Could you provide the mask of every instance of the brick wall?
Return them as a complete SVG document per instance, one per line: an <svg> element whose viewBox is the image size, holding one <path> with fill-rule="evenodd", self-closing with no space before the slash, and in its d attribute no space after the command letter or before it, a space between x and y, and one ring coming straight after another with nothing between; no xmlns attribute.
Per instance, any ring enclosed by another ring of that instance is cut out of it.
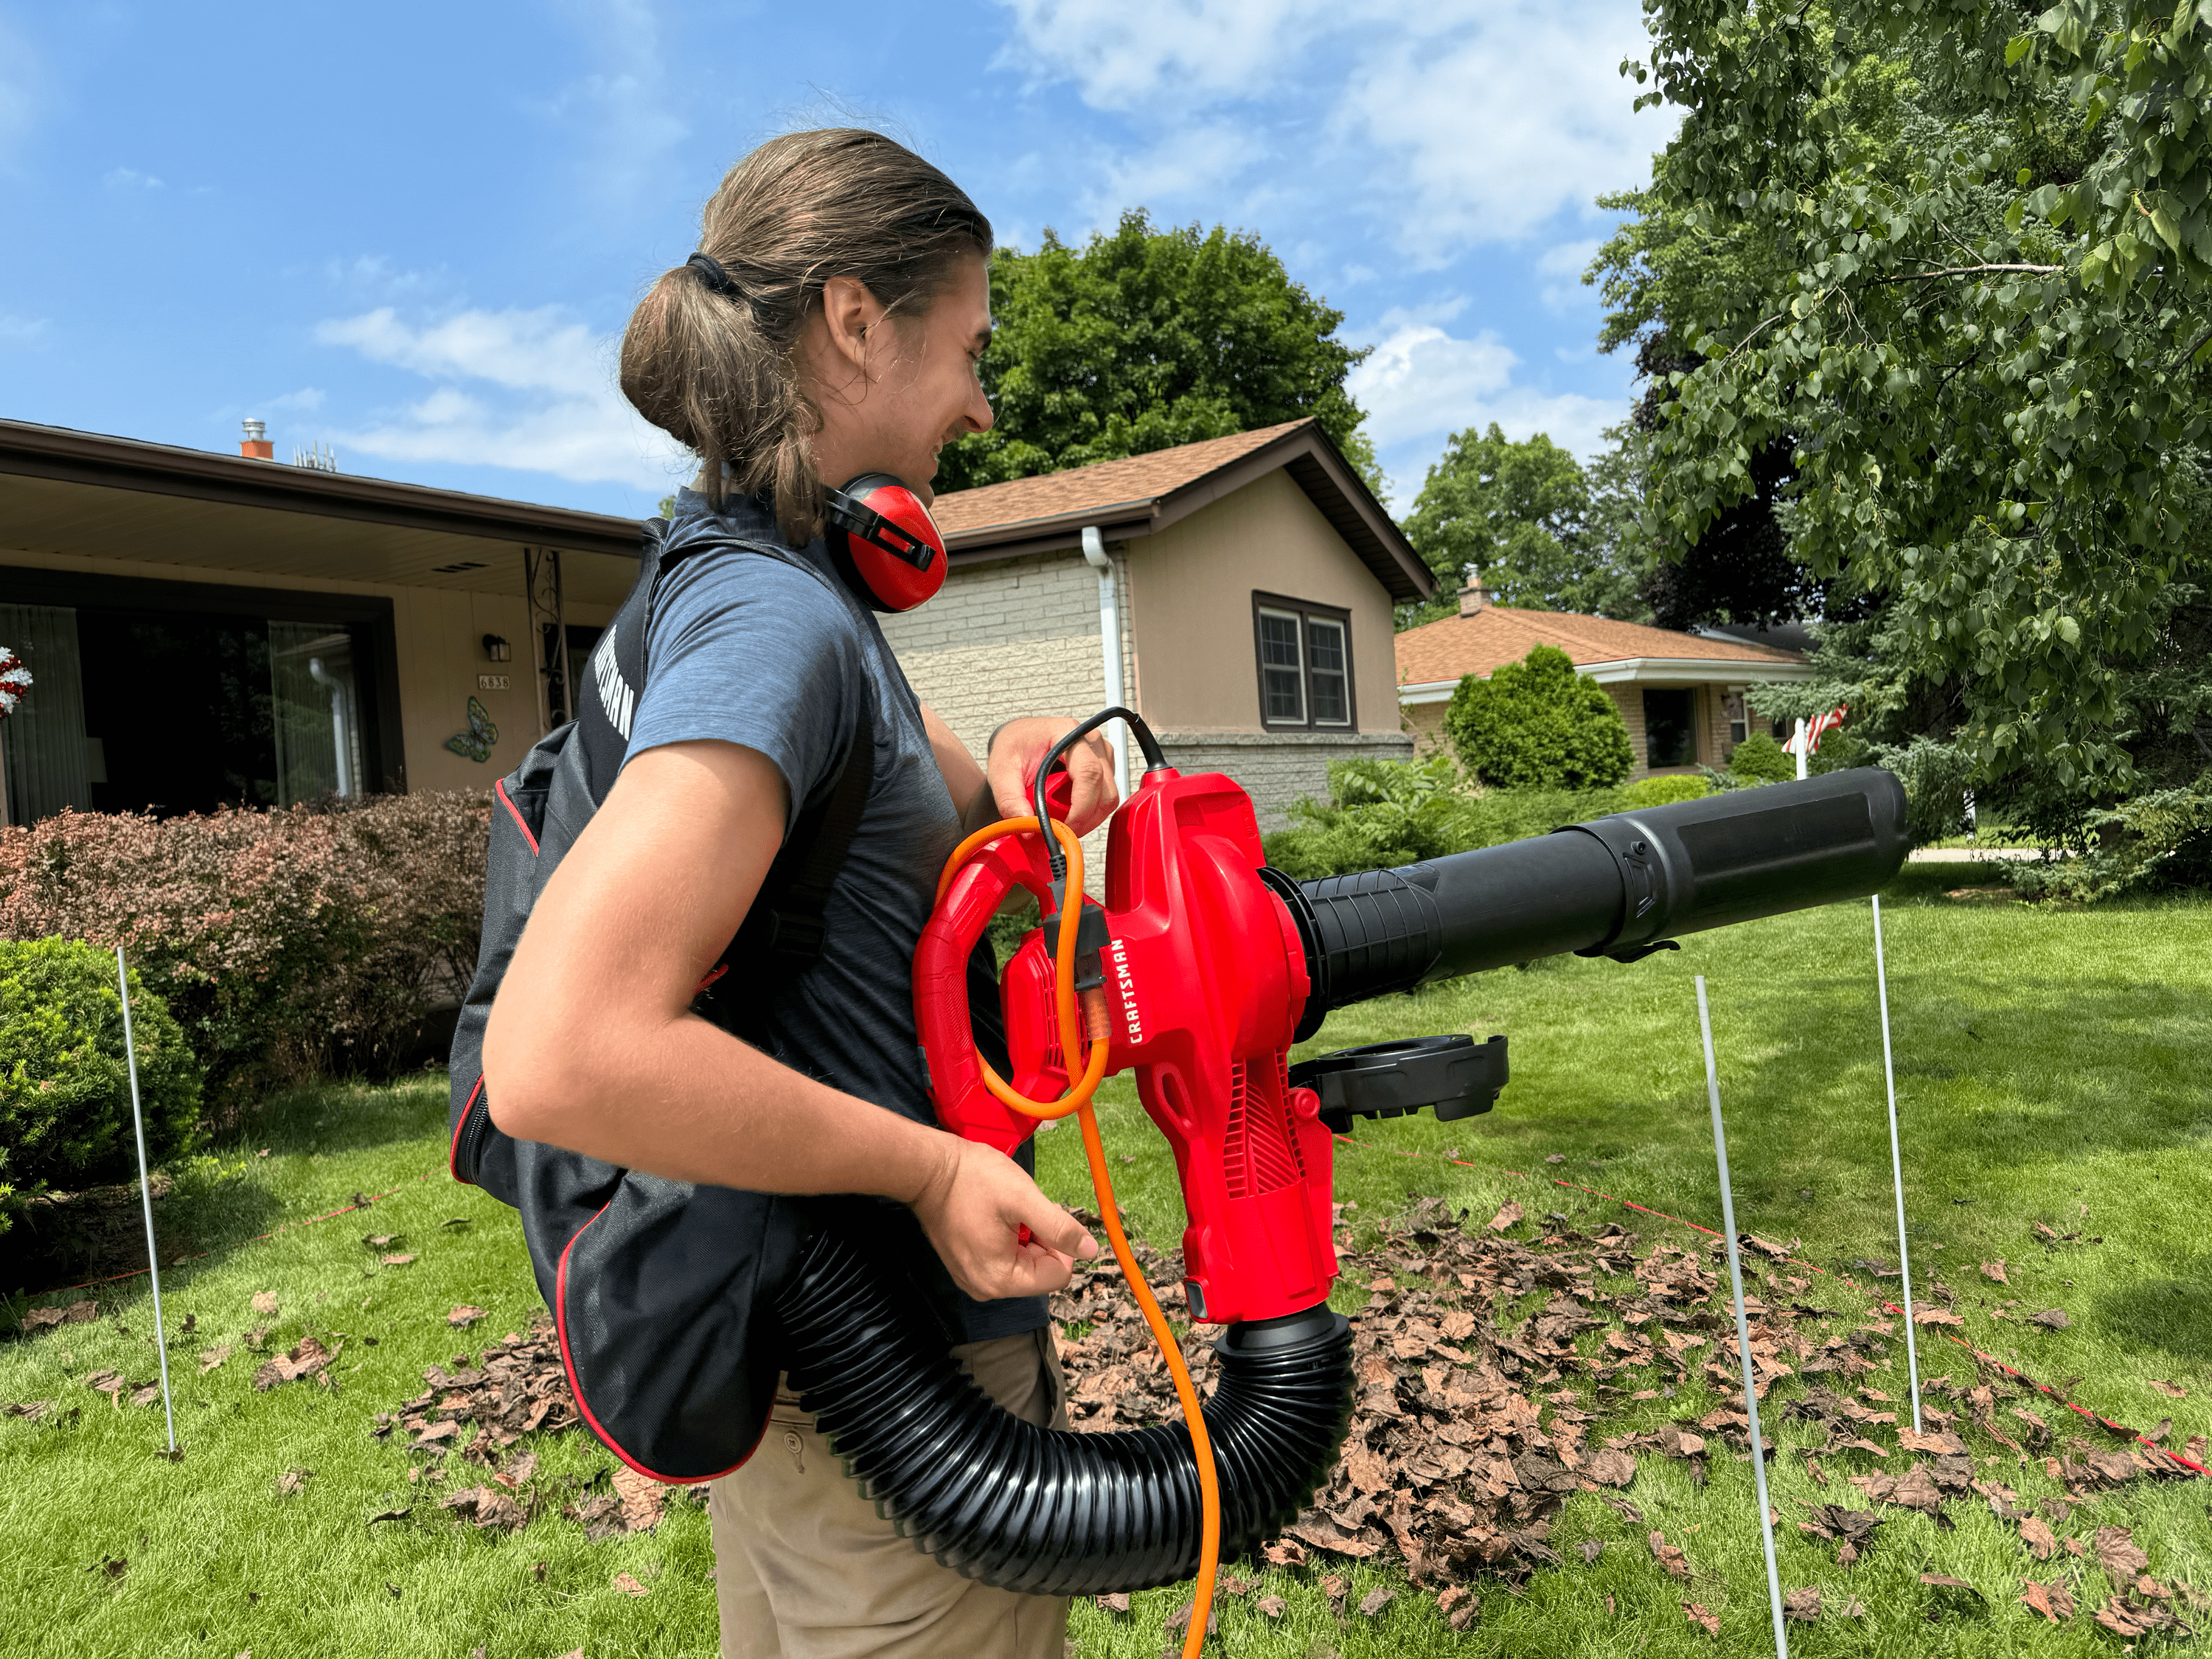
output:
<svg viewBox="0 0 2212 1659"><path fill-rule="evenodd" d="M1252 796L1262 832L1286 828L1288 805L1303 796L1325 800L1328 792L1327 769L1329 761L1346 758L1411 759L1414 741L1403 732L1330 735L1188 732L1164 732L1158 734L1170 764L1186 775L1214 770L1229 775Z"/></svg>

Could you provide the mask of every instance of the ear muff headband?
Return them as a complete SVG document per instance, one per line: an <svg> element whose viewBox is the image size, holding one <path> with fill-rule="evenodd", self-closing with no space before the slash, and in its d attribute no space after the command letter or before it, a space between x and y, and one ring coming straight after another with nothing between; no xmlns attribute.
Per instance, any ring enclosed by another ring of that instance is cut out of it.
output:
<svg viewBox="0 0 2212 1659"><path fill-rule="evenodd" d="M868 473L827 492L827 543L848 578L876 609L896 612L914 609L938 593L945 580L948 562L943 538L924 502L903 482L889 474Z"/></svg>

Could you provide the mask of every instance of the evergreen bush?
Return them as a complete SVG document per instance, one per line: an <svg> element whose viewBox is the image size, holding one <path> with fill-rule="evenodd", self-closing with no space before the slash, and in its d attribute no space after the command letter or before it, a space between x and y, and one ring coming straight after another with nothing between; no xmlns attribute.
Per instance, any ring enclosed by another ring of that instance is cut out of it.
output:
<svg viewBox="0 0 2212 1659"><path fill-rule="evenodd" d="M1444 717L1444 732L1467 771L1488 787L1507 789L1583 789L1614 786L1626 778L1635 761L1626 725L1612 699L1597 684L1577 673L1566 652L1540 644L1520 662L1500 665L1486 681L1469 674L1459 684Z"/></svg>
<svg viewBox="0 0 2212 1659"><path fill-rule="evenodd" d="M1767 732L1753 732L1735 746L1729 760L1728 772L1740 784L1761 784L1792 781L1796 776L1796 760Z"/></svg>
<svg viewBox="0 0 2212 1659"><path fill-rule="evenodd" d="M1293 825L1262 837L1269 864L1299 880L1407 864L1540 834L1623 809L1626 793L1619 790L1495 790L1468 793L1449 757L1439 756L1410 763L1357 759L1330 763L1328 801L1299 800L1289 809Z"/></svg>
<svg viewBox="0 0 2212 1659"><path fill-rule="evenodd" d="M1639 810L1702 798L1715 792L1715 786L1707 777L1695 774L1673 774L1650 776L1630 783L1622 791L1623 810Z"/></svg>
<svg viewBox="0 0 2212 1659"><path fill-rule="evenodd" d="M76 940L0 941L0 1232L31 1199L53 1187L66 1190L131 1178L136 1162L122 1010L112 954ZM166 1005L134 969L131 975L132 1031L149 1163L190 1152L196 1138L202 1091L202 1070Z"/></svg>

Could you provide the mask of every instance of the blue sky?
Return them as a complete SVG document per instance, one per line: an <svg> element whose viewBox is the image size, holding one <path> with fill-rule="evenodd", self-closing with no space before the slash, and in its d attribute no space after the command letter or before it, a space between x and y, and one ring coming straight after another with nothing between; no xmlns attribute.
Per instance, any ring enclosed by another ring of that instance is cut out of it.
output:
<svg viewBox="0 0 2212 1659"><path fill-rule="evenodd" d="M1669 118L1632 112L1618 61L1644 50L1638 0L986 0L939 8L651 4L646 0L218 7L0 3L0 415L210 449L234 449L241 417L266 419L279 456L326 442L344 471L613 512L646 511L683 471L665 441L632 416L613 386L612 343L643 288L693 247L698 209L730 161L775 131L857 118L893 131L962 182L1012 245L1031 246L1047 225L1073 240L1141 204L1160 219L1257 230L1307 286L1346 313L1344 337L1377 349L1353 384L1403 508L1451 429L1497 419L1516 436L1540 429L1586 454L1628 407L1630 365L1594 353L1598 306L1577 275L1609 222L1591 198L1644 180Z"/></svg>

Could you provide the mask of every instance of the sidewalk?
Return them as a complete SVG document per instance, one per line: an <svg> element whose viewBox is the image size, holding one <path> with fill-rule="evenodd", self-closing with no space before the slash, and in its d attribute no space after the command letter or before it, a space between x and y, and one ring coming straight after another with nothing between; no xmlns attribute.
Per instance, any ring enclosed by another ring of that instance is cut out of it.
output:
<svg viewBox="0 0 2212 1659"><path fill-rule="evenodd" d="M2014 861L2036 860L2045 856L2041 849L2026 847L1992 847L1979 848L1916 848L1908 854L1908 861L1914 863L1977 863L1992 861ZM2060 850L2052 855L2058 858L2070 857L2071 854Z"/></svg>

